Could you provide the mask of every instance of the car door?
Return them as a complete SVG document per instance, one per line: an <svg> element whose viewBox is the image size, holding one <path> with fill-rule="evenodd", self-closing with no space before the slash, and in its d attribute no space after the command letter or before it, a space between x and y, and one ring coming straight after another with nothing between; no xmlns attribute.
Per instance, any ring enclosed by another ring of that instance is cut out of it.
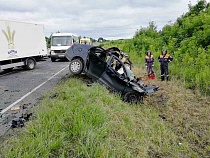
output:
<svg viewBox="0 0 210 158"><path fill-rule="evenodd" d="M105 71L107 65L106 60L106 54L103 49L95 47L91 49L90 48L88 55L87 62L86 67L87 65L87 75L88 75L94 79L99 79L104 71Z"/></svg>
<svg viewBox="0 0 210 158"><path fill-rule="evenodd" d="M108 86L111 90L115 91L122 92L124 91L127 85L128 79L127 80L127 75L126 73L124 64L120 61L120 59L114 56L111 56L108 61L107 64L107 66L105 70L99 79L99 81L103 83Z"/></svg>

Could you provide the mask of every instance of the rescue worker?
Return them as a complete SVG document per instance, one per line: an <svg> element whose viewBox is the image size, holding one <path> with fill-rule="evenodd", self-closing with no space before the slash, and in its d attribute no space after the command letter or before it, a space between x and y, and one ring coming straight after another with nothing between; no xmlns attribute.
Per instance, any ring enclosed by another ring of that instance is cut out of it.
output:
<svg viewBox="0 0 210 158"><path fill-rule="evenodd" d="M158 58L158 60L160 63L161 77L161 81L164 81L165 80L165 76L167 81L169 80L168 66L168 63L172 61L173 60L173 56L172 58L168 53L167 55L167 51L168 50L164 49L161 54Z"/></svg>
<svg viewBox="0 0 210 158"><path fill-rule="evenodd" d="M152 74L154 74L154 59L153 55L152 55L150 50L148 50L145 57L145 65L147 69L148 77Z"/></svg>

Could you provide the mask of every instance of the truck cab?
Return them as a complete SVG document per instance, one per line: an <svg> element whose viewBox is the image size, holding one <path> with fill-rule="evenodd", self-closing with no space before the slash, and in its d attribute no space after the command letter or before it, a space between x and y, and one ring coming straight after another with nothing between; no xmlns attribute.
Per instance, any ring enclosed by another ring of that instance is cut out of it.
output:
<svg viewBox="0 0 210 158"><path fill-rule="evenodd" d="M52 33L51 40L51 44L50 53L51 61L54 62L57 60L55 59L64 59L66 58L65 55L66 50L70 47L73 43L78 41L78 36L71 33L54 33L53 35Z"/></svg>

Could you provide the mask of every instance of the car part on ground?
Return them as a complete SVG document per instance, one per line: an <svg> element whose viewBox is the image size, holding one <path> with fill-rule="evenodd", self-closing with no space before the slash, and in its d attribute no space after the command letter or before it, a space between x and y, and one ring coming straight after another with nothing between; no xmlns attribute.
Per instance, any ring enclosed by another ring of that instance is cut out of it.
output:
<svg viewBox="0 0 210 158"><path fill-rule="evenodd" d="M17 119L13 119L11 123L11 127L14 128L16 128L21 127L21 129L24 125L24 120L21 118L15 118Z"/></svg>
<svg viewBox="0 0 210 158"><path fill-rule="evenodd" d="M121 94L123 100L130 103L137 103L142 102L143 96L150 94L158 90L159 87L155 86L150 87L146 87L143 82L139 79L137 79L131 70L132 64L133 63L129 60L129 56L122 51L118 47L113 47L106 49L101 48L103 47L78 44L74 44L67 50L65 56L70 62L69 69L71 74L76 75L80 74L83 72L94 80L98 81L106 86L107 88L112 90Z"/></svg>

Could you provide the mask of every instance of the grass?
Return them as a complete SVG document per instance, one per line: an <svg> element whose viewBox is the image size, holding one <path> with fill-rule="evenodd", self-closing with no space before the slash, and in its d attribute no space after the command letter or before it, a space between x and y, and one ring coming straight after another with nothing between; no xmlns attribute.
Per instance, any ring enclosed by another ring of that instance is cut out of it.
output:
<svg viewBox="0 0 210 158"><path fill-rule="evenodd" d="M37 108L35 108L34 115L32 121L28 122L25 129L8 139L5 139L0 149L0 157L6 158L21 157L25 158L48 157L138 157L208 157L210 148L209 143L210 134L209 125L209 99L196 96L190 91L185 89L177 81L165 82L154 81L156 85L160 86L161 90L152 96L145 99L145 104L139 105L133 105L127 104L121 101L119 96L109 93L107 89L99 84L95 83L90 87L87 86L87 80L81 76L79 77L70 77L57 86L52 93L46 95ZM140 70L136 68L134 70L139 75ZM147 84L154 84L152 82Z"/></svg>
<svg viewBox="0 0 210 158"><path fill-rule="evenodd" d="M191 150L189 155L192 157L210 157L210 114L209 116L210 110L210 98L202 95L197 92L190 90L185 88L184 84L186 84L172 78L170 82L162 82L158 80L152 81L149 85L156 84L160 86L160 90L151 97L147 99L145 103L155 108L161 117L164 117L165 124L171 129L172 129L178 138L180 142L186 141ZM137 68L135 71L140 76L144 79L145 73L140 73L145 71Z"/></svg>

